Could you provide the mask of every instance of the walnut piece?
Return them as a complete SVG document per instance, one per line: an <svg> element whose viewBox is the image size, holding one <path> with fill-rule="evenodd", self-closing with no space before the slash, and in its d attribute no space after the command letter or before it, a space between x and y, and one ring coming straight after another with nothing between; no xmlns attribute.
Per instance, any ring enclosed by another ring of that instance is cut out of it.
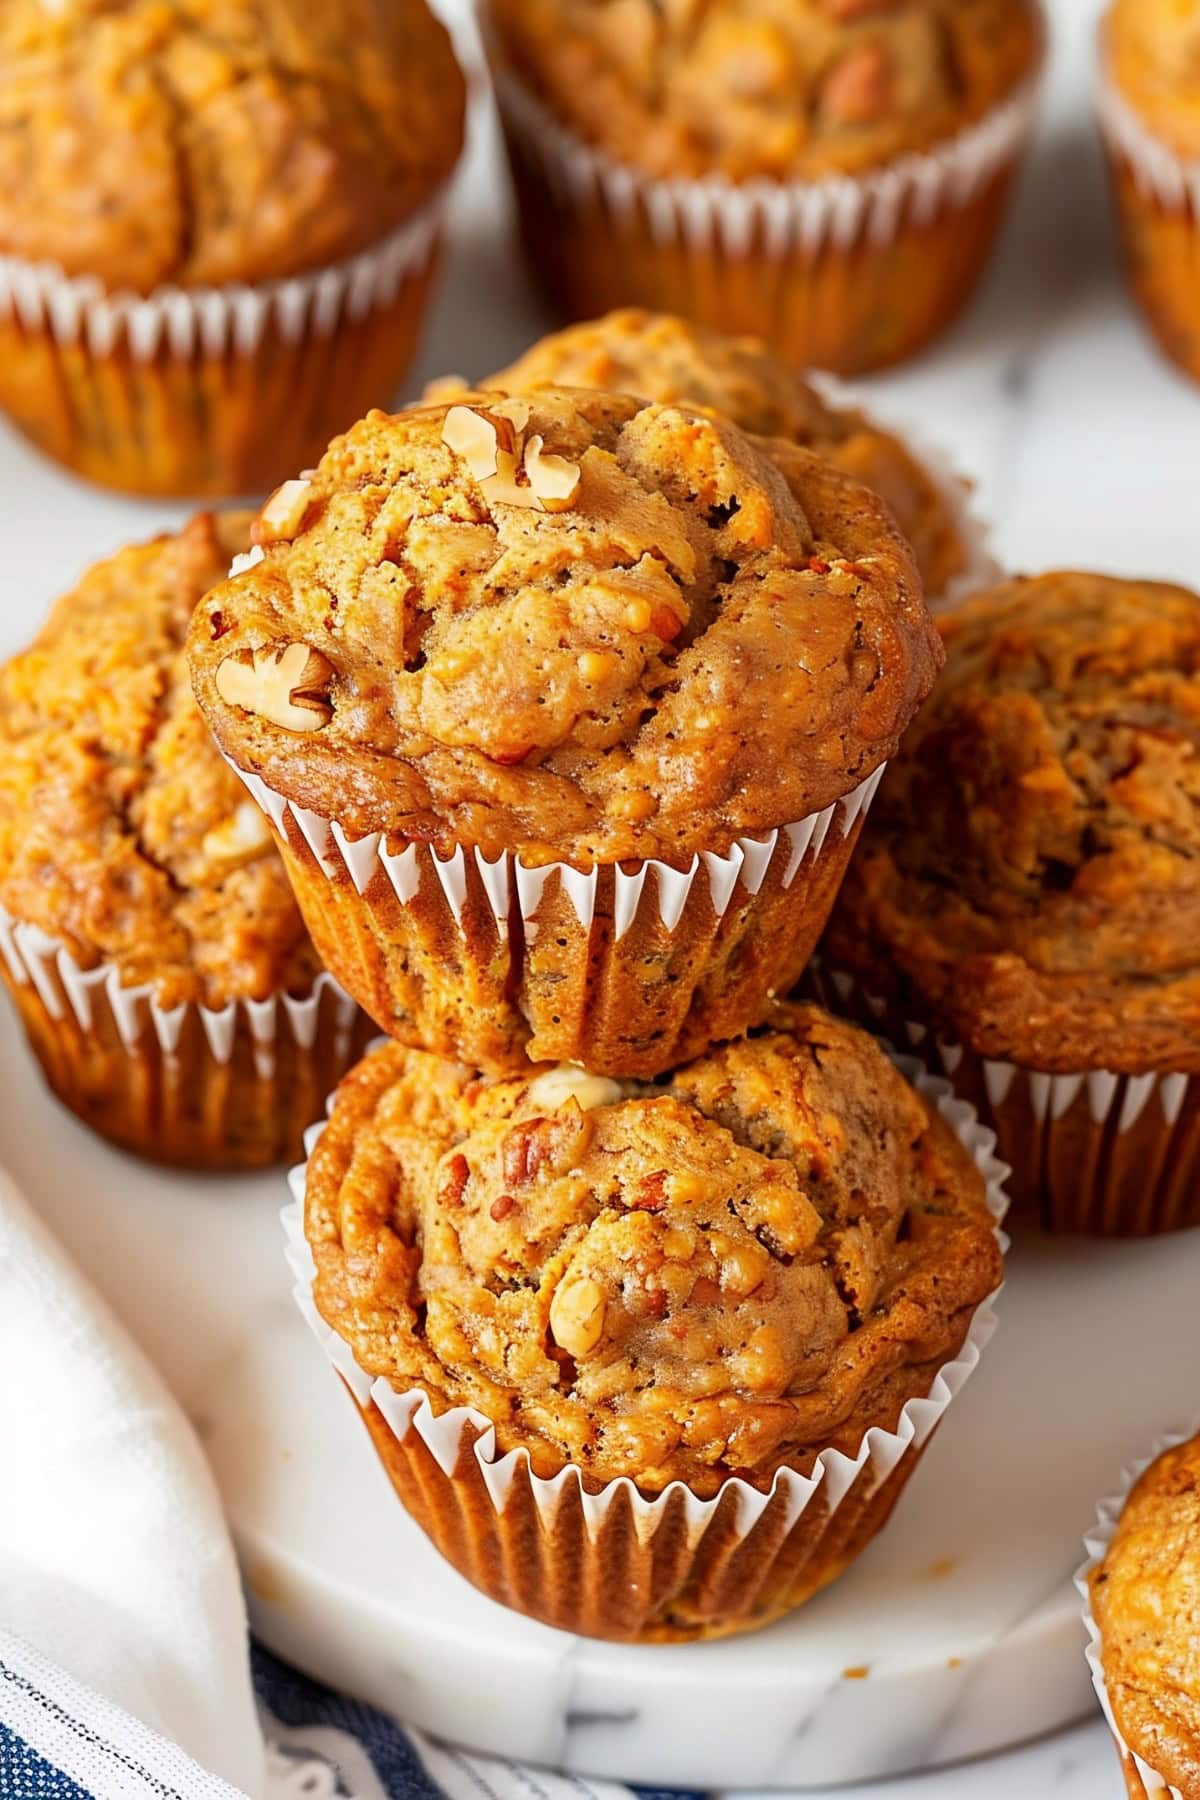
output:
<svg viewBox="0 0 1200 1800"><path fill-rule="evenodd" d="M530 418L530 403L516 398L495 400L486 412L462 405L450 407L443 422L442 441L465 462L473 478L478 481L489 503L520 506L549 513L568 509L577 499L580 483L580 467L563 457L544 453L544 439L536 434L523 443L522 435Z"/></svg>
<svg viewBox="0 0 1200 1800"><path fill-rule="evenodd" d="M299 531L308 507L311 484L310 478L303 477L283 482L269 498L260 511L252 529L252 539L256 545L290 539Z"/></svg>
<svg viewBox="0 0 1200 1800"><path fill-rule="evenodd" d="M322 653L300 642L281 645L267 645L255 650L249 660L238 654L227 656L217 668L216 685L219 696L227 703L264 717L284 729L301 733L321 729L332 717L332 706L326 690L334 669Z"/></svg>
<svg viewBox="0 0 1200 1800"><path fill-rule="evenodd" d="M595 1349L603 1334L606 1306L604 1292L594 1280L584 1277L567 1281L557 1288L551 1302L549 1318L551 1332L558 1346L574 1359L580 1359Z"/></svg>
<svg viewBox="0 0 1200 1800"><path fill-rule="evenodd" d="M482 483L496 474L498 465L499 441L496 427L488 418L468 407L457 405L449 409L443 422L442 441L465 462L473 478Z"/></svg>
<svg viewBox="0 0 1200 1800"><path fill-rule="evenodd" d="M531 489L542 509L548 512L556 512L568 509L577 497L580 485L580 467L561 456L544 454L544 441L540 435L533 435L525 446L524 468Z"/></svg>

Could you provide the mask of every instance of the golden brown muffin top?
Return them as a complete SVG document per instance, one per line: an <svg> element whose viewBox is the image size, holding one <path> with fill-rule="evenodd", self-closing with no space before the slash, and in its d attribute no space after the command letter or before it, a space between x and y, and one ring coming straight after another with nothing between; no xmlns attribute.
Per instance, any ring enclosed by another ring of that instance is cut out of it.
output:
<svg viewBox="0 0 1200 1800"><path fill-rule="evenodd" d="M884 780L835 909L826 951L886 996L899 978L912 986L925 1014L977 1052L1043 1070L1200 1070L1200 596L1179 587L1062 571L1004 584L942 618L947 667Z"/></svg>
<svg viewBox="0 0 1200 1800"><path fill-rule="evenodd" d="M451 172L463 139L464 85L446 31L419 0L69 0L0 0L0 253L59 264L71 275L95 275L110 288L148 292L164 282L187 287L285 277L348 257L380 239L417 209Z"/></svg>
<svg viewBox="0 0 1200 1800"><path fill-rule="evenodd" d="M1108 1695L1120 1731L1129 1747L1188 1800L1200 1797L1200 1437L1163 1453L1141 1476L1126 1502L1107 1554L1090 1578L1092 1612L1101 1634L1101 1657Z"/></svg>
<svg viewBox="0 0 1200 1800"><path fill-rule="evenodd" d="M735 1473L764 1488L782 1463L806 1467L823 1447L855 1448L866 1425L929 1389L933 1367L959 1348L974 1309L997 1285L1002 1269L981 1175L947 1127L866 1035L810 1007L779 1007L763 1033L716 1049L657 1085L618 1084L566 1068L495 1080L393 1044L375 1051L344 1081L307 1173L306 1230L316 1264L316 1306L370 1374L428 1391L436 1410L472 1404L495 1422L501 1452L523 1445L542 1475L576 1463L594 1485L626 1475L651 1492L678 1478L705 1496Z"/></svg>
<svg viewBox="0 0 1200 1800"><path fill-rule="evenodd" d="M1041 44L1040 16L1034 0L666 0L487 0L496 56L545 102L559 121L603 152L652 176L805 179L866 171L948 139L1009 97L1037 65Z"/></svg>
<svg viewBox="0 0 1200 1800"><path fill-rule="evenodd" d="M928 597L941 595L966 566L967 551L946 495L899 438L881 429L856 407L830 405L811 382L757 339L729 336L676 316L626 308L544 337L513 364L485 378L479 386L519 393L547 387L585 387L632 393L656 403L689 403L721 413L752 435L785 438L826 458L885 498L913 549ZM429 393L448 398L446 383L435 383Z"/></svg>
<svg viewBox="0 0 1200 1800"><path fill-rule="evenodd" d="M1103 36L1106 66L1117 87L1155 135L1170 145L1180 157L1200 158L1200 4L1195 0L1115 0L1104 21Z"/></svg>
<svg viewBox="0 0 1200 1800"><path fill-rule="evenodd" d="M18 921L33 924L65 944L82 967L114 960L124 986L150 983L166 1008L192 999L215 1008L239 998L262 999L279 989L305 993L320 969L259 810L213 746L191 693L182 646L192 609L248 540L250 514L200 515L177 534L125 549L89 569L75 589L59 600L32 646L0 670L0 902Z"/></svg>
<svg viewBox="0 0 1200 1800"><path fill-rule="evenodd" d="M734 836L794 822L843 795L886 757L931 682L940 650L908 548L879 499L803 449L759 442L696 410L577 390L372 414L333 444L309 481L281 489L260 521L264 560L212 592L198 612L189 643L197 695L229 756L289 798L341 823L353 837L381 829L403 838L521 852L531 864L726 849Z"/></svg>

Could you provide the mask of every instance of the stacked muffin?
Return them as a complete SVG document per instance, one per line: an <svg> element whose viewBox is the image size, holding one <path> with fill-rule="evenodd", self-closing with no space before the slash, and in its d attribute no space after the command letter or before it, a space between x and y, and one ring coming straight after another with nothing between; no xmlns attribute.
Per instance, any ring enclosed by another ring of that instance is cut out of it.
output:
<svg viewBox="0 0 1200 1800"><path fill-rule="evenodd" d="M358 424L259 516L258 553L200 603L188 639L195 693L219 744L268 813L312 936L327 965L390 1035L343 1083L300 1179L292 1247L316 1328L355 1396L402 1500L450 1560L497 1599L565 1627L623 1638L696 1637L749 1628L793 1607L838 1573L882 1524L935 1422L977 1357L999 1273L996 1172L978 1135L926 1080L912 1088L866 1035L811 1008L781 1006L821 930L882 767L933 680L940 654L911 553L882 502L831 463L790 442L751 438L718 413L605 391L472 392Z"/></svg>

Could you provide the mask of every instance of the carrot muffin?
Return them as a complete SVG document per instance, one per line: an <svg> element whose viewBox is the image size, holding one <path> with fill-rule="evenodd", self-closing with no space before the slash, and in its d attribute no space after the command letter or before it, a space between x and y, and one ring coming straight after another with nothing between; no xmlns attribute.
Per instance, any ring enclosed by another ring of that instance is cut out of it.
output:
<svg viewBox="0 0 1200 1800"><path fill-rule="evenodd" d="M364 420L333 445L310 480L287 484L258 525L263 560L214 590L198 610L189 640L196 694L220 744L273 815L308 926L327 965L386 1031L403 1041L495 1070L546 1060L579 1062L597 1073L652 1075L762 1017L772 992L798 977L825 919L875 776L931 684L941 652L909 550L879 499L806 450L751 439L711 414L576 389L507 400L494 394Z"/></svg>
<svg viewBox="0 0 1200 1800"><path fill-rule="evenodd" d="M340 0L336 6L317 0L6 0L0 11L0 405L41 448L96 481L145 493L226 495L259 490L317 456L337 429L393 393L411 355L435 255L440 195L463 143L464 84L446 33L421 0Z"/></svg>
<svg viewBox="0 0 1200 1800"><path fill-rule="evenodd" d="M1165 353L1195 378L1200 379L1200 297L1195 274L1200 238L1196 199L1200 177L1200 102L1196 71L1200 52L1200 7L1192 0L1114 0L1103 23L1100 116L1107 143L1115 203L1129 282L1136 301Z"/></svg>
<svg viewBox="0 0 1200 1800"><path fill-rule="evenodd" d="M742 429L758 436L785 438L824 457L884 497L913 549L930 604L972 573L973 552L965 512L966 483L937 479L897 436L883 429L856 407L830 404L812 383L755 339L735 338L675 316L625 309L544 337L512 365L484 379L479 386L519 393L547 387L586 387L633 393L657 403L687 402L724 414ZM444 382L430 388L445 397Z"/></svg>
<svg viewBox="0 0 1200 1800"><path fill-rule="evenodd" d="M1107 1705L1120 1741L1130 1800L1146 1800L1168 1786L1184 1800L1200 1800L1200 1437L1166 1450L1145 1470L1127 1498L1104 1556L1092 1569L1087 1584Z"/></svg>
<svg viewBox="0 0 1200 1800"><path fill-rule="evenodd" d="M1200 1033L1200 596L1181 588L1068 571L1002 585L941 619L948 659L940 682L893 765L834 912L822 956L854 1006L871 1001L894 1033L934 1033L953 1079L990 1114L1013 1172L1013 1198L1057 1229L1139 1234L1200 1222Z"/></svg>
<svg viewBox="0 0 1200 1800"><path fill-rule="evenodd" d="M191 694L181 645L193 607L247 542L251 515L198 516L179 534L127 549L93 567L55 607L32 647L0 670L0 967L50 1085L81 1119L119 1144L159 1160L211 1166L252 1166L289 1157L348 1058L355 1009L322 972L261 815L215 750Z"/></svg>
<svg viewBox="0 0 1200 1800"><path fill-rule="evenodd" d="M707 324L761 335L793 363L853 371L894 363L933 337L963 305L985 263L1031 123L1043 34L1037 0L792 0L712 0L666 8L651 0L486 0L484 20L527 251L552 298L572 317L629 302L687 313Z"/></svg>
<svg viewBox="0 0 1200 1800"><path fill-rule="evenodd" d="M885 1521L926 1440L900 1426L908 1402L928 1396L945 1364L960 1356L976 1311L1001 1281L1001 1257L983 1173L936 1109L904 1080L867 1035L808 1006L778 1006L761 1034L714 1050L654 1086L619 1083L561 1067L496 1081L394 1044L374 1050L342 1083L307 1170L304 1211L316 1309L367 1378L382 1377L394 1393L365 1398L364 1417L403 1503L457 1568L494 1598L566 1629L619 1638L684 1638L751 1629L795 1607L842 1571ZM864 1460L844 1499L827 1504L819 1484L798 1513L797 1493L832 1449ZM534 1491L569 1469L551 1527L539 1513ZM864 1437L901 1429L905 1449L875 1465ZM483 1468L513 1450L522 1454L499 1489L490 1488ZM682 1485L704 1508L701 1530L684 1534ZM646 1503L675 1484L673 1499L653 1512ZM489 1423L495 1443L469 1454ZM414 1429L414 1389L428 1400Z"/></svg>

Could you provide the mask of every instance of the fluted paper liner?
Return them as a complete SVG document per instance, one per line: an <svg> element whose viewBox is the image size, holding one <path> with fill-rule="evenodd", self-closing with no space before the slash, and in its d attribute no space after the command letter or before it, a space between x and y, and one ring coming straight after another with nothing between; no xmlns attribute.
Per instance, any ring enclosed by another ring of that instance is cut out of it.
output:
<svg viewBox="0 0 1200 1800"><path fill-rule="evenodd" d="M562 124L509 66L488 28L484 4L482 21L530 259L560 304L577 316L592 316L628 303L693 315L721 329L765 335L793 362L851 372L896 361L933 336L963 304L982 269L1001 217L1009 180L1032 131L1040 82L1035 75L979 121L924 153L906 154L871 172L800 181L706 177L655 179L593 147Z"/></svg>
<svg viewBox="0 0 1200 1800"><path fill-rule="evenodd" d="M1171 1785L1130 1748L1122 1735L1114 1715L1103 1670L1101 1634L1091 1606L1090 1577L1105 1556L1112 1541L1121 1513L1135 1483L1159 1456L1200 1432L1200 1419L1190 1430L1163 1435L1156 1443L1148 1456L1122 1470L1122 1488L1099 1503L1096 1524L1083 1541L1088 1556L1075 1574L1075 1585L1083 1600L1083 1620L1088 1639L1086 1653L1093 1685L1118 1749L1129 1785L1131 1800L1156 1800L1160 1796L1171 1796L1171 1800L1184 1800L1179 1789ZM1140 1780L1141 1789L1133 1785Z"/></svg>
<svg viewBox="0 0 1200 1800"><path fill-rule="evenodd" d="M204 1166L251 1166L281 1161L294 1154L313 1106L345 1068L365 1035L359 1010L328 973L322 972L306 994L279 992L259 1001L242 998L218 1009L187 1001L169 1009L159 1003L150 984L122 985L119 967L107 959L83 969L65 946L33 924L18 921L0 907L0 967L51 1088L86 1122L121 1145L158 1160Z"/></svg>
<svg viewBox="0 0 1200 1800"><path fill-rule="evenodd" d="M981 1057L960 1043L942 1038L916 1016L911 998L890 1002L865 992L855 976L815 958L809 970L811 988L829 1008L917 1051L939 1069L996 1132L1000 1154L1012 1169L1009 1187L1015 1217L1036 1219L1047 1231L1092 1236L1152 1236L1200 1224L1200 1077L1177 1072L1130 1075L1100 1069L1051 1074L1001 1059Z"/></svg>
<svg viewBox="0 0 1200 1800"><path fill-rule="evenodd" d="M286 279L198 288L163 286L148 295L108 290L95 276L68 276L59 266L0 254L0 405L46 450L95 479L145 492L226 495L259 490L320 455L331 436L395 391L413 349L443 222L444 197L441 193L380 242L339 263Z"/></svg>
<svg viewBox="0 0 1200 1800"><path fill-rule="evenodd" d="M749 1026L798 978L824 923L884 764L842 798L797 822L735 841L724 855L705 851L680 870L658 859L601 865L584 872L558 861L533 868L509 852L492 861L461 845L443 859L427 844L410 842L391 852L381 832L351 840L340 824L288 801L253 773L236 769L277 833L303 913L322 960L381 1027L399 1040L487 1069L519 1068L531 1060L578 1063L598 1074L653 1076Z"/></svg>
<svg viewBox="0 0 1200 1800"><path fill-rule="evenodd" d="M315 1263L304 1233L305 1163L290 1172L292 1200L282 1213L298 1305L326 1355L351 1392L403 1504L450 1562L493 1599L558 1627L585 1635L647 1641L716 1636L759 1627L801 1603L843 1570L881 1528L937 1425L978 1362L997 1322L990 1299L977 1307L960 1350L935 1372L927 1395L906 1401L893 1429L870 1428L853 1456L831 1448L817 1456L809 1473L781 1467L766 1493L735 1476L711 1499L700 1499L678 1480L651 1500L626 1477L589 1492L587 1472L571 1464L550 1478L535 1475L525 1448L499 1455L493 1425L478 1409L457 1406L439 1414L419 1387L401 1393L361 1369L349 1345L321 1318L312 1297ZM994 1139L969 1107L913 1058L896 1057L898 1068L935 1106L980 1169L1002 1249L1006 1169L994 1155ZM310 1157L325 1125L317 1123L305 1137Z"/></svg>
<svg viewBox="0 0 1200 1800"><path fill-rule="evenodd" d="M1200 230L1200 160L1184 160L1144 124L1102 65L1097 93L1097 114L1109 161L1116 208L1124 242L1127 278L1134 295L1165 351L1194 377L1200 380L1200 304L1196 282L1197 234Z"/></svg>

